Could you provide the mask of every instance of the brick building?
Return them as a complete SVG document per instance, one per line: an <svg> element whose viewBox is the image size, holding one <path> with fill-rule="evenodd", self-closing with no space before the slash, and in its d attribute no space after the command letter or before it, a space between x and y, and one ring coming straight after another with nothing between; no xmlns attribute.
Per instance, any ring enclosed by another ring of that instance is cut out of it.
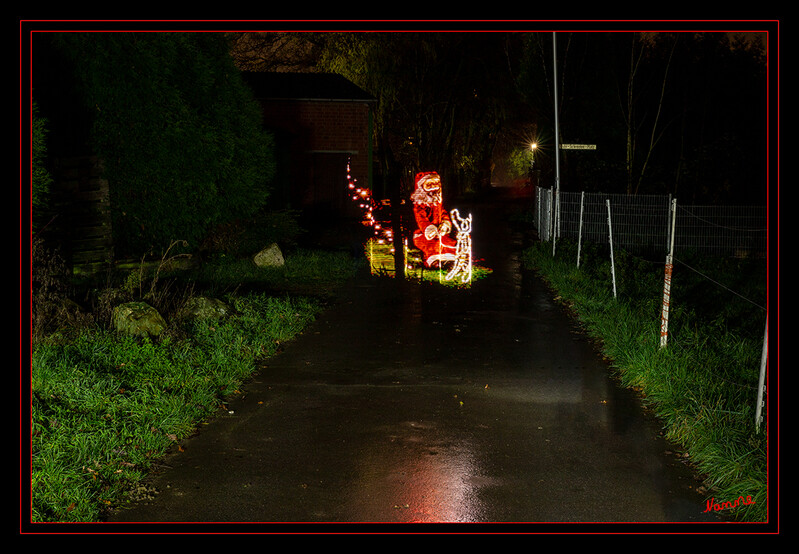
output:
<svg viewBox="0 0 799 554"><path fill-rule="evenodd" d="M361 186L370 186L372 163L372 109L375 99L343 77L335 74L305 73L269 73L247 72L244 76L262 107L264 127L274 134L277 142L278 164L276 199L284 205L321 218L331 218L357 215L357 209L350 200L347 187L347 166L349 162L352 175Z"/></svg>

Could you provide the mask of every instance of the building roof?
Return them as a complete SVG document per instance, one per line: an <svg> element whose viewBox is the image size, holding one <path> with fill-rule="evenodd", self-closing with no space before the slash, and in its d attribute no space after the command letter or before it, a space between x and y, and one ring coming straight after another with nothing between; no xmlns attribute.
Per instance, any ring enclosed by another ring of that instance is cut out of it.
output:
<svg viewBox="0 0 799 554"><path fill-rule="evenodd" d="M344 101L375 102L375 98L339 74L323 73L253 72L243 72L244 79L252 89L257 99L328 101Z"/></svg>

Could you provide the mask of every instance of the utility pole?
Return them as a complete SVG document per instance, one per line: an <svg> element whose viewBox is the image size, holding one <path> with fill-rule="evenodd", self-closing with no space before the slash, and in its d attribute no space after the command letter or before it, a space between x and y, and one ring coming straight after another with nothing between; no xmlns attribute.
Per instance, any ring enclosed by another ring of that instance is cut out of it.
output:
<svg viewBox="0 0 799 554"><path fill-rule="evenodd" d="M557 33L553 32L553 79L554 101L555 140L555 197L553 203L553 215L552 219L553 229L552 237L553 243L553 256L555 251L555 244L559 227L560 204L559 203L560 181L559 158L559 127L557 73L557 57L556 34Z"/></svg>

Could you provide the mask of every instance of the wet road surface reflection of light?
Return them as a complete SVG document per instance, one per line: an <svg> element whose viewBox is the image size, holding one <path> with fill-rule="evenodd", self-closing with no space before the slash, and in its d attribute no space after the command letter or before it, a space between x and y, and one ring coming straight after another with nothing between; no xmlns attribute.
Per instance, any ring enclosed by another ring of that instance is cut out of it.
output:
<svg viewBox="0 0 799 554"><path fill-rule="evenodd" d="M350 513L362 513L359 507L366 505L376 506L379 520L389 522L468 522L481 521L478 469L467 441L430 437L440 432L431 423L410 421L401 424L385 437L385 442L374 446L359 457L359 476L348 500Z"/></svg>

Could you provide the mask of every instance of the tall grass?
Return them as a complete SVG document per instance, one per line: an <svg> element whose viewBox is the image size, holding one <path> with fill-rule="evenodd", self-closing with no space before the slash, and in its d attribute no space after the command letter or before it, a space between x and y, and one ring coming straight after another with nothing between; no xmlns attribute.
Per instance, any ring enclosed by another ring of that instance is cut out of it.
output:
<svg viewBox="0 0 799 554"><path fill-rule="evenodd" d="M353 261L343 254L301 252L282 268L260 271L235 259L202 269L213 275L190 274L192 285L219 294L234 310L230 317L180 322L180 330L155 339L124 336L100 324L43 338L33 343L31 370L31 522L86 522L102 520L105 509L125 500L170 448L195 431L200 423L218 410L254 372L259 360L269 356L308 325L324 306L326 295L352 274ZM241 282L246 281L251 287L242 290Z"/></svg>
<svg viewBox="0 0 799 554"><path fill-rule="evenodd" d="M340 252L322 250L298 249L286 256L285 266L259 267L254 265L250 259L230 256L218 256L210 260L194 272L187 276L202 289L214 294L220 294L231 290L255 288L261 290L276 291L280 293L303 294L315 296L324 296L350 275L358 262Z"/></svg>
<svg viewBox="0 0 799 554"><path fill-rule="evenodd" d="M708 285L707 277L677 264L672 284L668 346L659 347L664 263L651 262L624 252L616 252L617 297L613 296L608 251L584 245L579 269L576 264L576 248L567 241L560 241L555 257L550 244L537 243L524 252L524 264L540 274L599 343L623 385L640 391L644 403L662 421L666 437L683 448L703 479L710 498L726 502L749 496L755 501L737 508L729 515L743 521L761 522L767 520L767 447L766 425L757 431L754 423L756 392L766 313L755 303L731 297L730 290ZM738 280L735 285L757 300L765 298L765 263L718 262L713 269L713 276Z"/></svg>

